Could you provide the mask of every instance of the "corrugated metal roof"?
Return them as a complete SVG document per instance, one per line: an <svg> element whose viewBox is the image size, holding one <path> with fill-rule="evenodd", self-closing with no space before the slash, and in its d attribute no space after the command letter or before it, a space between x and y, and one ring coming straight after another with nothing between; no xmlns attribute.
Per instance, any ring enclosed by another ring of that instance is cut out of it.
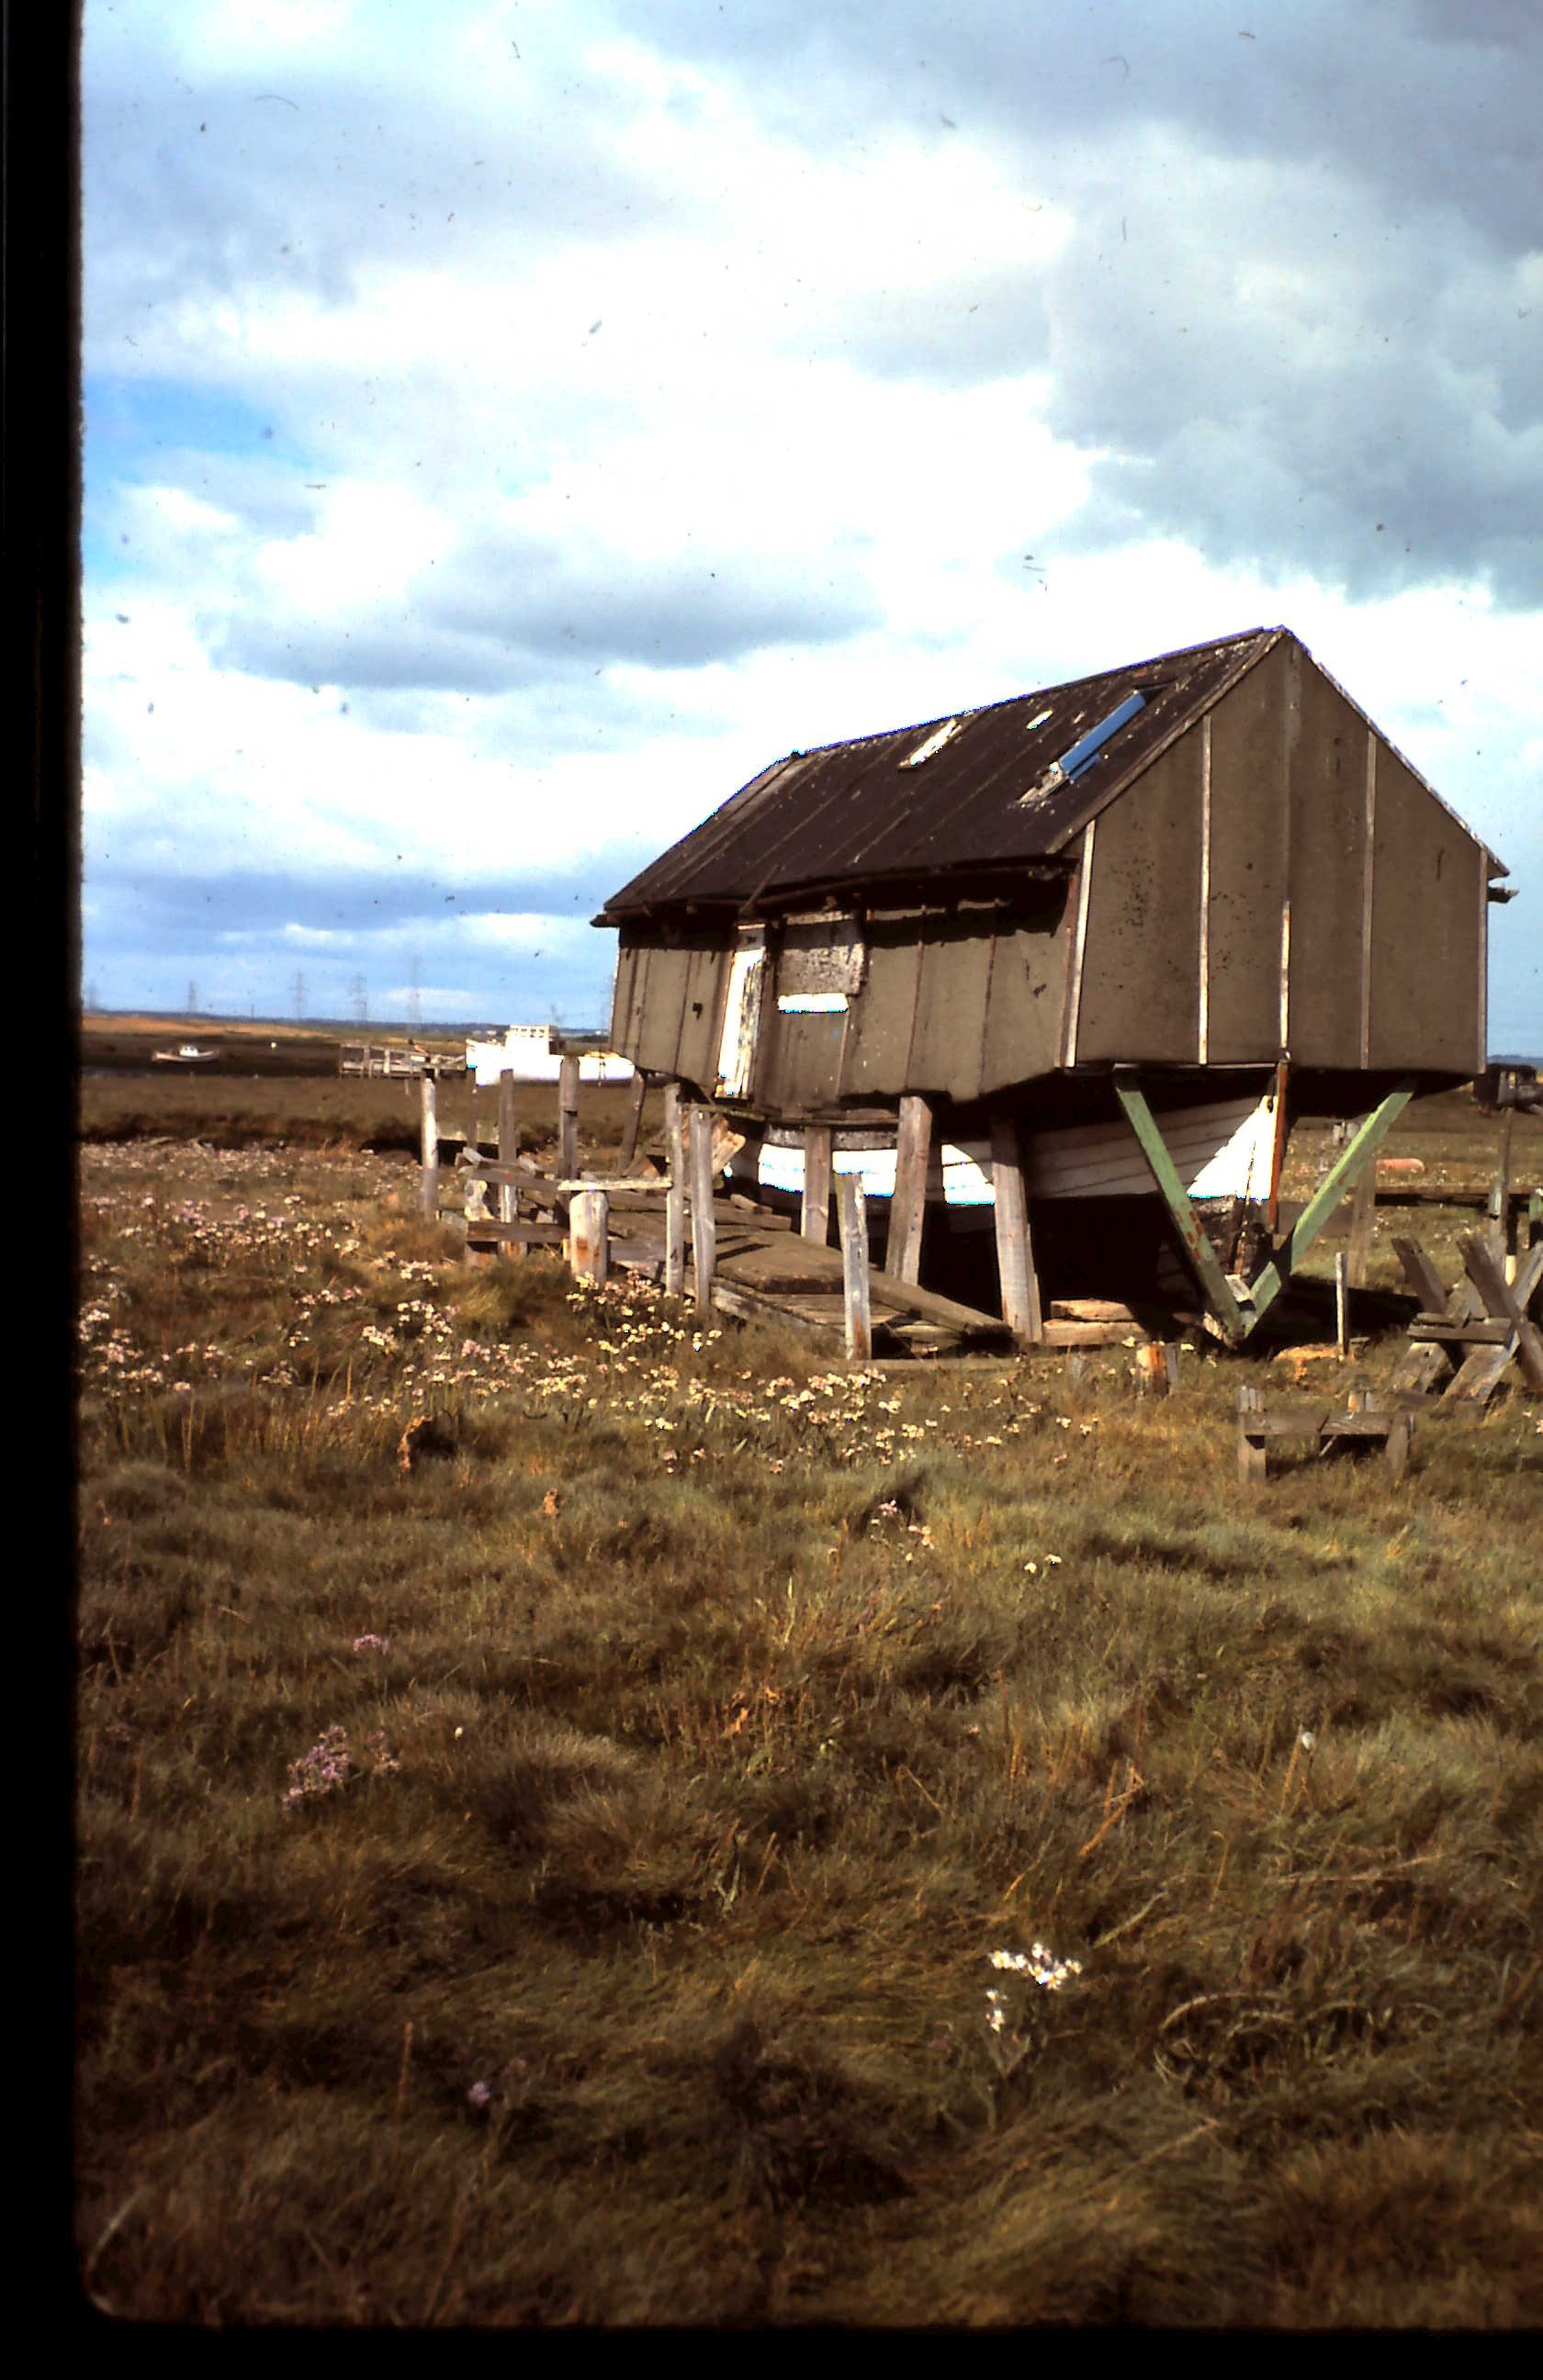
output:
<svg viewBox="0 0 1543 2380"><path fill-rule="evenodd" d="M1091 819L1289 630L1257 628L964 712L788 757L760 774L609 900L598 924L681 905L780 907L799 892L877 888L887 881L974 875L1058 862ZM1055 764L1134 693L1145 700L1075 776L1058 775Z"/></svg>

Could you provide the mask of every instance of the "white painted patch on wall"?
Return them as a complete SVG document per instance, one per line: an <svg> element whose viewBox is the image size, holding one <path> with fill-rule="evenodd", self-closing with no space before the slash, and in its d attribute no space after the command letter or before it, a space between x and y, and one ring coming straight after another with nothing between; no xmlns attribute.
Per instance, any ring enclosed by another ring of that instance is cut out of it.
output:
<svg viewBox="0 0 1543 2380"><path fill-rule="evenodd" d="M735 951L730 967L718 1062L718 1094L731 1098L743 1098L748 1095L755 1053L761 978L766 955L763 942L746 942Z"/></svg>
<svg viewBox="0 0 1543 2380"><path fill-rule="evenodd" d="M848 1012L847 995L838 992L793 992L780 994L777 1001L778 1012L784 1014L843 1014Z"/></svg>

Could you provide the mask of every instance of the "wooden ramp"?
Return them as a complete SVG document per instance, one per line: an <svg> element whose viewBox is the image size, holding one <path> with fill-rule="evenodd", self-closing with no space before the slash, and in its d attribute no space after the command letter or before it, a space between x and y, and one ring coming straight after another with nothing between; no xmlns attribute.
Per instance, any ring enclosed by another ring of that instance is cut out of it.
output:
<svg viewBox="0 0 1543 2380"><path fill-rule="evenodd" d="M468 1252L569 1244L568 1210L579 1195L604 1194L605 1267L637 1272L662 1286L669 1281L668 1183L643 1175L556 1178L522 1158L504 1164L465 1148L456 1162L468 1183ZM849 1291L843 1251L795 1232L789 1216L768 1209L742 1194L719 1193L711 1197L711 1304L738 1319L768 1318L816 1335L838 1350L846 1344ZM868 1262L867 1287L874 1353L883 1357L954 1355L977 1350L1004 1352L1020 1343L1004 1319L893 1274ZM1063 1348L1148 1341L1151 1335L1126 1307L1102 1300L1082 1307L1052 1307L1036 1343ZM682 1217L682 1289L693 1293L696 1249L690 1213ZM488 1212L489 1191L508 1192L514 1214Z"/></svg>

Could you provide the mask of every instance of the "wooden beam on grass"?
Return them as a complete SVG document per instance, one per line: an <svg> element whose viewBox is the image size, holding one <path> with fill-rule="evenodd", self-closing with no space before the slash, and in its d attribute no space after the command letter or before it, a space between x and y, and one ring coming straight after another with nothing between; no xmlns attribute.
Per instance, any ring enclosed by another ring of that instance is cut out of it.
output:
<svg viewBox="0 0 1543 2380"><path fill-rule="evenodd" d="M999 1112L991 1118L990 1134L996 1240L1004 1320L1015 1338L1033 1344L1044 1342L1044 1319L1039 1284L1033 1252L1029 1207L1026 1188L1021 1134L1015 1118Z"/></svg>

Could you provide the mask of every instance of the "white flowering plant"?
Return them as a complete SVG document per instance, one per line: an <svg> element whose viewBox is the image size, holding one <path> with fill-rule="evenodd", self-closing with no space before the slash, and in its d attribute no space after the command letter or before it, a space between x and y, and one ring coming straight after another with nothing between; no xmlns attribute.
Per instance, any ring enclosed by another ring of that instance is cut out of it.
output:
<svg viewBox="0 0 1543 2380"><path fill-rule="evenodd" d="M989 1963L1001 1980L987 1988L984 2022L986 2049L996 2072L1004 2079L1021 2067L1041 2044L1040 2018L1046 1996L1059 1994L1084 1973L1080 1961L1062 1958L1037 1938L1027 1952L1001 1949L988 1954Z"/></svg>

